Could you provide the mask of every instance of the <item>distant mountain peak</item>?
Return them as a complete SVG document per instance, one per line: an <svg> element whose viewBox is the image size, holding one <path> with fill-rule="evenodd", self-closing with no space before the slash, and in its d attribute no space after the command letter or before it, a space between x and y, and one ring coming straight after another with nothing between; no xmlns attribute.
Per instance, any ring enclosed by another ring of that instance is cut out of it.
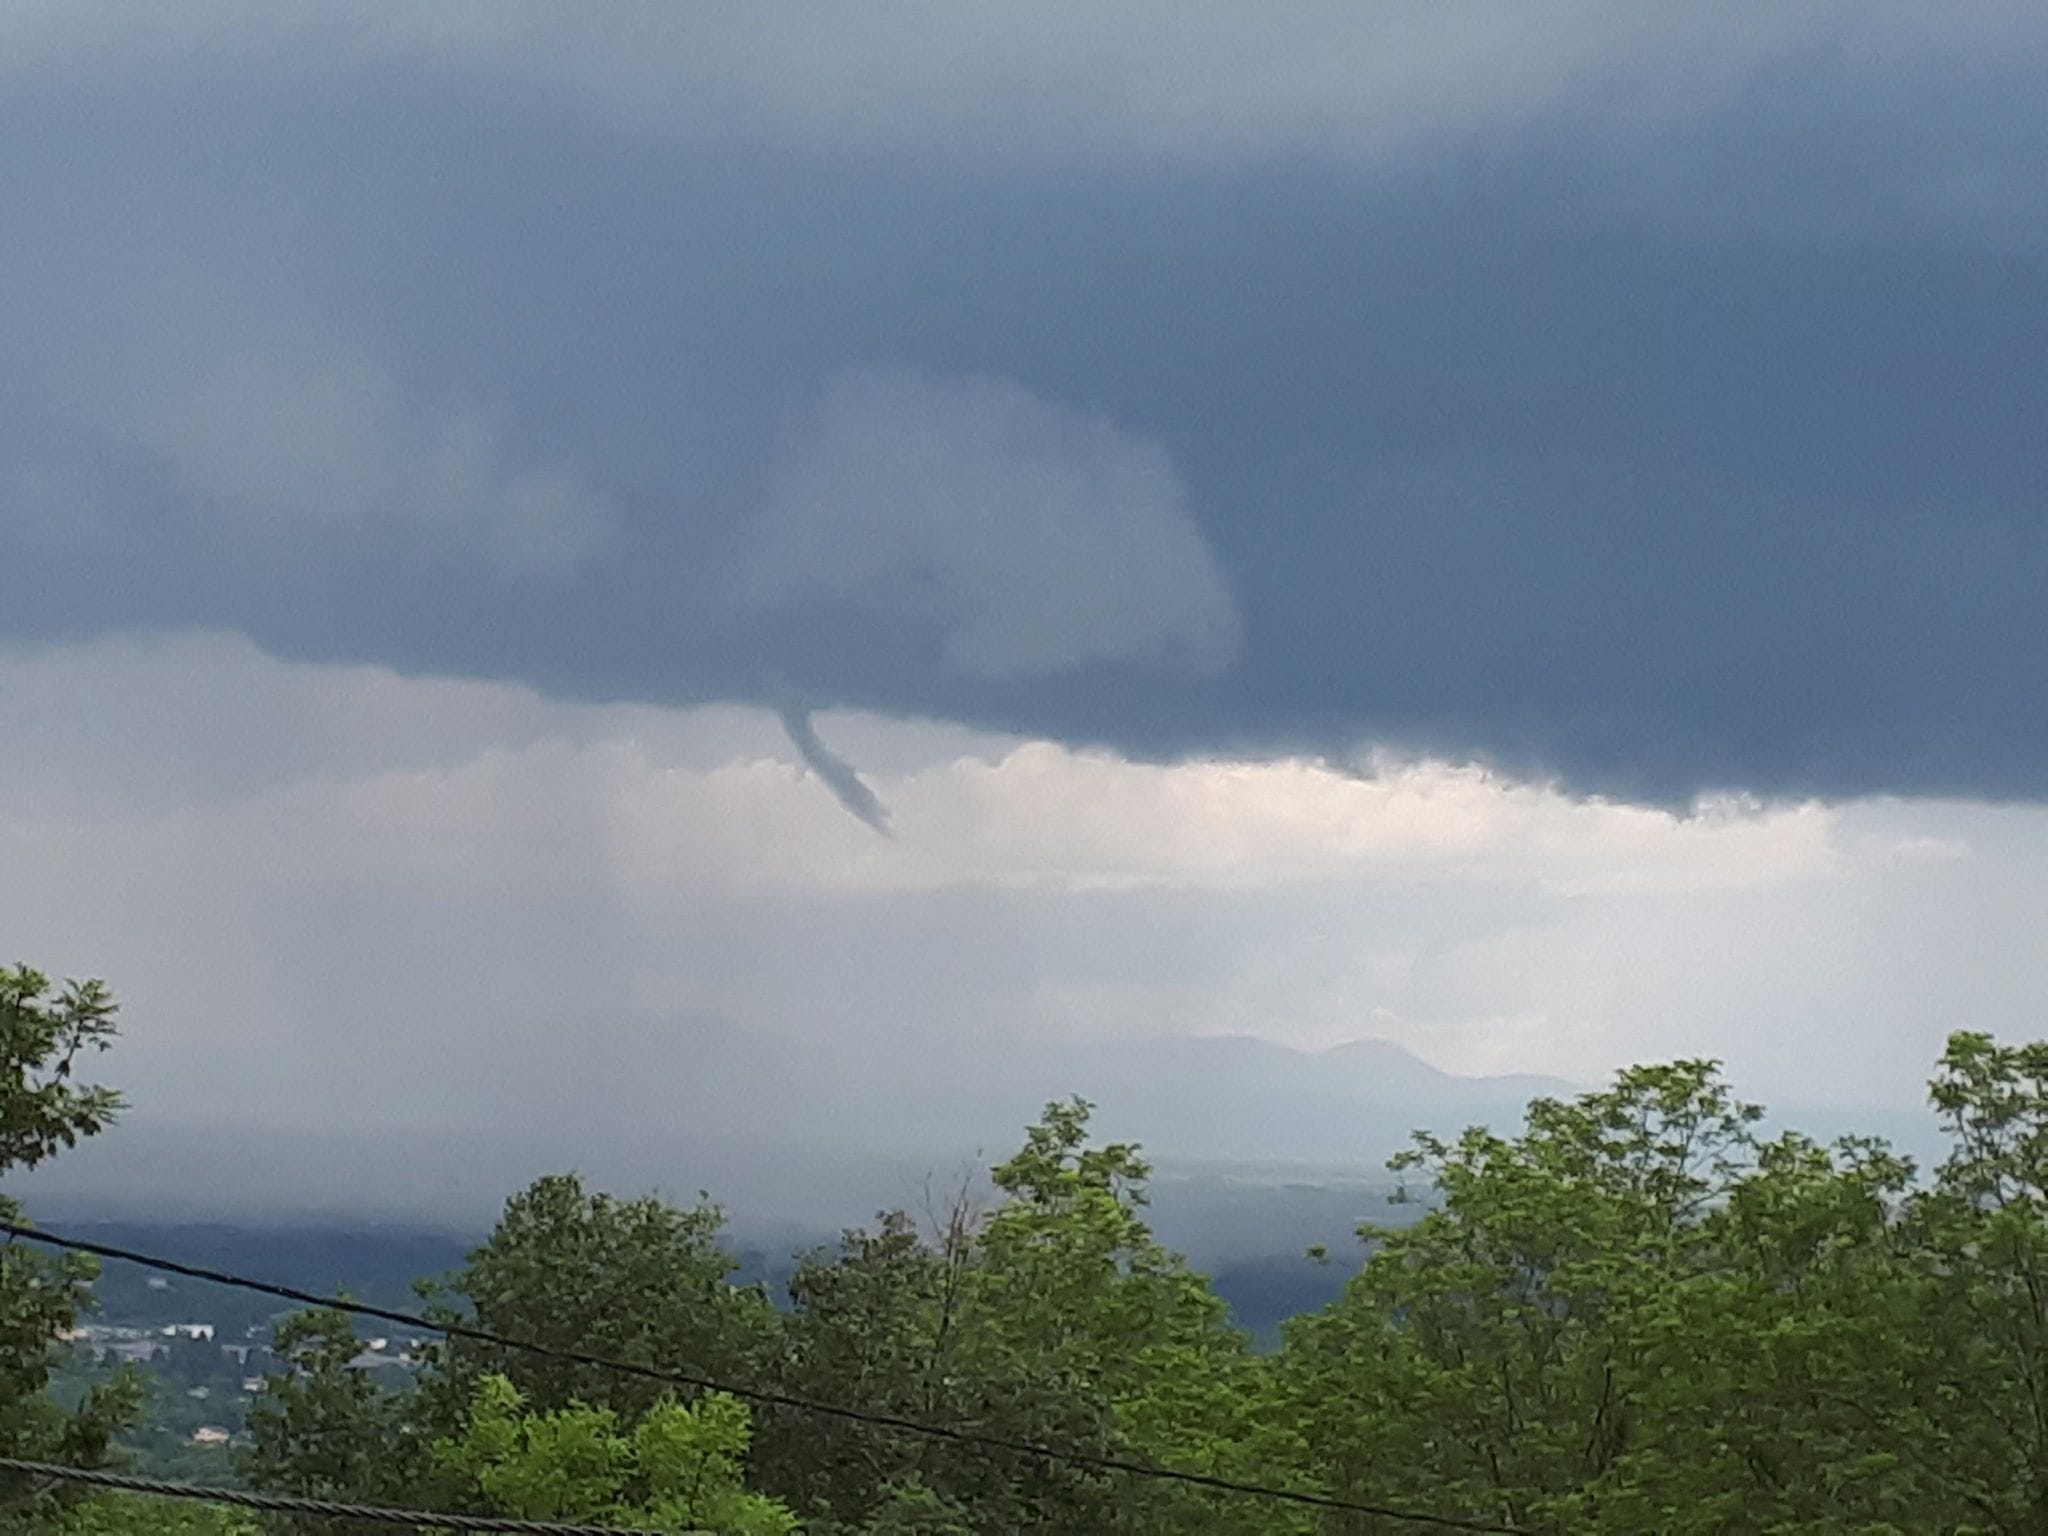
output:
<svg viewBox="0 0 2048 1536"><path fill-rule="evenodd" d="M1361 1036L1324 1047L1303 1047L1252 1033L1239 1031L1201 1035L1159 1035L1146 1038L1144 1048L1155 1052L1216 1055L1236 1053L1246 1059L1357 1070L1369 1067L1449 1084L1527 1084L1533 1093L1576 1092L1578 1087L1561 1078L1529 1073L1487 1074L1460 1073L1437 1066L1410 1048L1380 1036Z"/></svg>

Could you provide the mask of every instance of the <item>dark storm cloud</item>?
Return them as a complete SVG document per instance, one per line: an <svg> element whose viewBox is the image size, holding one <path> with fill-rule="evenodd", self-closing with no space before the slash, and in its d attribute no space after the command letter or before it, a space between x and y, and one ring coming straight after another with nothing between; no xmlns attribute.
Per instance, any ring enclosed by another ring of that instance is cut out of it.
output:
<svg viewBox="0 0 2048 1536"><path fill-rule="evenodd" d="M2048 375L2048 227L2037 179L2048 128L2021 62L2041 56L2041 24L1997 7L2006 31L1978 40L1962 12L1900 67L1860 76L1822 27L1718 72L1669 43L1633 73L1627 43L1535 60L1536 85L1464 68L1481 43L1455 31L1418 67L1457 76L1464 107L1404 86L1323 145L1315 107L1202 121L1164 97L1104 126L1066 104L1047 145L996 132L1003 96L957 135L944 115L870 123L828 91L813 125L795 108L665 113L659 70L616 86L632 110L596 110L580 91L617 61L576 59L575 85L389 46L318 69L253 50L200 66L66 45L1 98L0 563L11 572L0 635L37 637L148 625L234 625L277 652L524 679L569 697L764 700L778 674L809 701L940 715L1149 753L1380 740L1562 773L1587 788L1680 798L1702 787L2048 794ZM759 601L764 546L802 601ZM1601 8L1558 8L1587 37L1621 23Z"/></svg>

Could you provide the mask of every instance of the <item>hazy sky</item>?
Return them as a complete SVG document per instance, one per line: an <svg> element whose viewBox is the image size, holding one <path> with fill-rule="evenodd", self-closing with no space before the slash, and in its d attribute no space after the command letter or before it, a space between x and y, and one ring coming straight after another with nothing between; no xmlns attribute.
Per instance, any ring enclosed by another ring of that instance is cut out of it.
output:
<svg viewBox="0 0 2048 1536"><path fill-rule="evenodd" d="M119 1068L145 1119L246 1124L352 1145L434 1124L470 1159L631 1150L628 1117L829 1142L907 1123L902 1101L1028 1086L1002 1062L1086 1070L1115 1039L1239 1031L1309 1048L1378 1035L1453 1071L1598 1075L1639 1056L1721 1054L1765 1098L1906 1105L1949 1028L2035 1029L2048 881L2048 120L2048 10L2030 3L865 7L212 3L107 7L57 0L0 11L0 946L52 968L106 973L131 1004Z"/></svg>

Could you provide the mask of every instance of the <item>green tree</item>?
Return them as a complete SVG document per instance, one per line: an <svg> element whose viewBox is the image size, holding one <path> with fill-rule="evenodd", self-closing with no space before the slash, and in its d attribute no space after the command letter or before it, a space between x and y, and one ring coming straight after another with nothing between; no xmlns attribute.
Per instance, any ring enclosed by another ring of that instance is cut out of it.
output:
<svg viewBox="0 0 2048 1536"><path fill-rule="evenodd" d="M66 1413L48 1393L60 1336L74 1327L98 1270L95 1261L78 1255L50 1256L24 1243L0 1245L0 1449L17 1458L99 1465L107 1461L112 1438L134 1417L145 1392L134 1372L122 1372L92 1390L75 1412ZM116 1005L103 983L93 980L54 987L48 977L26 966L0 967L0 1174L31 1168L107 1128L122 1108L122 1098L114 1089L81 1083L76 1074L82 1058L108 1049L116 1035ZM20 1477L0 1477L0 1507L19 1512L36 1500ZM25 1218L18 1202L0 1195L0 1214L19 1225Z"/></svg>
<svg viewBox="0 0 2048 1536"><path fill-rule="evenodd" d="M438 1314L540 1345L743 1382L760 1379L773 1366L778 1321L760 1288L730 1285L733 1260L717 1245L723 1216L709 1204L682 1210L652 1198L626 1201L586 1192L573 1176L543 1178L511 1199L491 1236L454 1276L420 1285ZM289 1366L252 1410L243 1475L259 1488L366 1502L403 1503L423 1486L428 1444L460 1433L487 1377L508 1380L529 1412L545 1414L587 1404L613 1413L630 1429L669 1394L661 1382L458 1338L426 1348L415 1392L387 1392L370 1373L349 1365L361 1348L346 1313L311 1312L295 1315L280 1331L277 1349Z"/></svg>
<svg viewBox="0 0 2048 1536"><path fill-rule="evenodd" d="M978 1529L965 1505L928 1487L920 1478L914 1475L881 1488L874 1510L859 1528L861 1536L973 1536Z"/></svg>
<svg viewBox="0 0 2048 1536"><path fill-rule="evenodd" d="M587 1191L573 1175L544 1177L510 1200L490 1238L453 1277L429 1289L443 1315L469 1318L483 1329L550 1347L738 1382L759 1379L774 1363L779 1323L762 1287L731 1284L736 1260L719 1245L724 1213L708 1202L684 1210L652 1197L623 1201ZM466 1408L485 1374L510 1379L530 1406L544 1412L580 1402L614 1409L631 1421L669 1390L658 1381L457 1339L429 1351L430 1395L447 1422Z"/></svg>
<svg viewBox="0 0 2048 1536"><path fill-rule="evenodd" d="M1427 1173L1441 1203L1412 1228L1367 1232L1378 1245L1339 1303L1289 1327L1280 1372L1316 1476L1338 1495L1554 1532L2047 1532L2035 1480L2040 1463L2028 1378L2042 1342L2027 1277L2043 1253L2037 1177L2048 1108L2039 1091L2048 1053L2001 1055L1980 1037L1957 1037L1934 1089L1960 1139L1932 1190L1917 1188L1913 1167L1878 1141L1851 1138L1828 1148L1791 1133L1759 1141L1757 1108L1736 1102L1709 1062L1629 1068L1610 1089L1566 1103L1539 1099L1521 1136L1421 1137L1399 1165ZM1375 1530L1362 1518L1327 1521L1333 1530Z"/></svg>
<svg viewBox="0 0 2048 1536"><path fill-rule="evenodd" d="M873 1229L845 1232L838 1250L806 1254L789 1281L790 1312L785 1325L780 1384L795 1395L923 1421L952 1413L959 1376L956 1360L965 1273L972 1256L966 1212L957 1205L935 1243L928 1243L905 1212L884 1213ZM853 1528L890 1504L909 1511L930 1492L898 1490L893 1484L928 1463L934 1449L900 1433L844 1420L769 1408L763 1412L757 1462L766 1481L817 1529Z"/></svg>
<svg viewBox="0 0 2048 1536"><path fill-rule="evenodd" d="M1377 1246L1338 1304L1289 1328L1282 1368L1315 1464L1327 1487L1339 1496L1545 1529L1588 1515L1588 1492L1613 1476L1644 1436L1640 1387L1658 1369L1651 1339L1680 1279L1712 1266L1703 1216L1728 1198L1752 1150L1757 1108L1735 1102L1709 1062L1629 1069L1608 1092L1531 1104L1527 1132L1511 1139L1477 1128L1452 1141L1424 1133L1392 1166L1427 1176L1441 1203L1410 1228L1361 1230Z"/></svg>
<svg viewBox="0 0 2048 1536"><path fill-rule="evenodd" d="M957 1204L927 1242L904 1214L885 1215L875 1230L846 1234L837 1255L811 1255L793 1278L787 1380L801 1394L961 1428L983 1436L1240 1476L1270 1476L1275 1459L1299 1459L1293 1435L1264 1412L1265 1374L1204 1279L1156 1242L1143 1218L1149 1170L1134 1146L1090 1143L1086 1102L1052 1103L1019 1152L991 1173L999 1202L979 1219ZM1282 1511L1048 1458L852 1425L809 1423L770 1414L769 1452L760 1459L761 1476L823 1530L909 1529L1281 1532L1301 1527Z"/></svg>
<svg viewBox="0 0 2048 1536"><path fill-rule="evenodd" d="M1929 1091L1951 1137L1951 1150L1937 1171L1934 1186L1914 1201L1907 1221L1921 1264L1923 1319L1913 1330L1923 1394L1935 1412L1918 1428L1929 1455L1940 1457L1951 1499L1985 1531L2048 1533L2048 1041L2005 1046L1982 1032L1952 1034Z"/></svg>
<svg viewBox="0 0 2048 1536"><path fill-rule="evenodd" d="M51 1515L38 1529L47 1536L261 1536L262 1528L256 1515L244 1510L197 1503L176 1503L162 1498L119 1494L98 1494Z"/></svg>
<svg viewBox="0 0 2048 1536"><path fill-rule="evenodd" d="M1145 1219L1150 1168L1133 1144L1090 1142L1091 1105L1079 1098L1049 1104L1017 1154L991 1171L1002 1198L980 1231L961 1356L966 1368L1029 1407L1036 1438L1213 1475L1268 1481L1299 1459L1298 1444L1266 1411L1265 1371L1205 1278L1156 1240ZM1039 1499L1052 1522L1107 1531L1285 1532L1302 1527L1292 1511L1169 1483L1043 1464L1014 1468L1017 1487Z"/></svg>
<svg viewBox="0 0 2048 1536"><path fill-rule="evenodd" d="M462 1431L433 1445L431 1483L447 1506L536 1520L625 1524L664 1531L713 1533L717 1536L787 1536L797 1525L787 1508L744 1487L742 1478L751 1429L746 1405L726 1394L707 1393L690 1404L658 1399L628 1429L614 1411L575 1403L551 1412L532 1412L515 1386L501 1375L481 1378Z"/></svg>
<svg viewBox="0 0 2048 1536"><path fill-rule="evenodd" d="M1942 1415L1929 1372L1924 1278L1899 1219L1910 1193L1912 1166L1878 1143L1850 1139L1831 1149L1788 1133L1761 1146L1725 1199L1699 1218L1690 1262L1641 1299L1624 1326L1638 1363L1624 1384L1630 1439L1603 1476L1555 1505L1563 1527L1616 1531L1649 1527L1680 1532L1968 1530L1971 1511L1957 1500L1939 1439Z"/></svg>
<svg viewBox="0 0 2048 1536"><path fill-rule="evenodd" d="M328 1308L297 1313L279 1326L273 1348L286 1369L274 1375L248 1414L249 1445L239 1456L240 1470L250 1486L266 1491L344 1501L402 1505L414 1496L424 1464L425 1441L411 1398L384 1391L369 1372L351 1364L362 1349L349 1314ZM279 1529L338 1534L342 1525L313 1517L279 1517Z"/></svg>

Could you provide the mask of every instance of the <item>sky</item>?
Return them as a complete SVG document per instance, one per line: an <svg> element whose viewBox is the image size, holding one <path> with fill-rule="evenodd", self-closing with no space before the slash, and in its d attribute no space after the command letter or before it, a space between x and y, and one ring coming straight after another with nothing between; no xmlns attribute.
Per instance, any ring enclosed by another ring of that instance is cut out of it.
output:
<svg viewBox="0 0 2048 1536"><path fill-rule="evenodd" d="M1035 1094L1111 1084L1114 1114L1192 1146L1202 1118L1144 1102L1129 1056L1167 1038L1245 1034L1299 1052L1382 1038L1446 1073L1597 1080L1627 1060L1710 1054L1768 1102L1907 1113L1949 1029L2033 1030L2048 879L2048 371L2047 12L2023 3L1453 4L659 10L608 4L30 3L0 15L0 943L49 970L106 975L127 1001L135 1147L183 1135L208 1179L233 1174L239 1133L299 1147L308 1186L402 1143L466 1188L552 1158L676 1181L850 1146L1000 1144ZM110 1188L172 1158L102 1162Z"/></svg>

